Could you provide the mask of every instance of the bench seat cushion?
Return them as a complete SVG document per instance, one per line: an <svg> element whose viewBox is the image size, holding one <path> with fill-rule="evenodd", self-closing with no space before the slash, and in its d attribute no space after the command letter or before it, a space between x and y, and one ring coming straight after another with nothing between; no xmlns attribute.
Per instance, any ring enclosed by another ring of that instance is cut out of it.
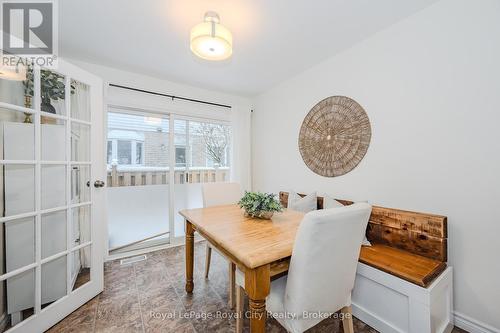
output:
<svg viewBox="0 0 500 333"><path fill-rule="evenodd" d="M418 285L422 287L426 287L432 283L433 279L446 269L446 263L410 253L399 249L379 244L372 244L372 246L362 246L359 261L363 263Z"/></svg>

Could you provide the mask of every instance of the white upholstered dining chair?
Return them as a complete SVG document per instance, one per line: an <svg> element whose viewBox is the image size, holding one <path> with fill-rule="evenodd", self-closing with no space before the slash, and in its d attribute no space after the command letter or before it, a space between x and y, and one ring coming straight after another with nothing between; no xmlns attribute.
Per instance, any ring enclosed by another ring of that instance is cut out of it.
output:
<svg viewBox="0 0 500 333"><path fill-rule="evenodd" d="M236 183L218 182L213 183L204 183L202 186L203 207L207 207L223 205L236 204L242 196L240 184ZM234 307L235 299L235 265L229 262L229 279L230 283L229 290L229 302L232 309ZM211 245L207 240L205 270L205 278L208 278L210 267L212 249Z"/></svg>
<svg viewBox="0 0 500 333"><path fill-rule="evenodd" d="M371 212L371 205L364 203L358 203L349 206L313 211L306 214L298 229L287 276L272 281L270 293L266 300L266 308L288 332L298 333L303 332L316 325L328 316L340 310L343 315L344 332L353 332L351 308L351 292L353 288L360 249ZM238 314L237 318L241 318L244 277L238 270L236 280L237 286L236 305ZM303 317L304 313L315 314L314 319ZM237 323L237 332L242 330L242 322L240 319Z"/></svg>

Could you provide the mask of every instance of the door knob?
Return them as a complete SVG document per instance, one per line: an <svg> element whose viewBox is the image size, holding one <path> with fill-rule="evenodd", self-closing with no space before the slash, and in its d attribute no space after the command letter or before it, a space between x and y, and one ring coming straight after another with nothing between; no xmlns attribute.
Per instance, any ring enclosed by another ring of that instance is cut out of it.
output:
<svg viewBox="0 0 500 333"><path fill-rule="evenodd" d="M94 187L97 188L103 187L105 186L105 182L101 180L96 180L94 183Z"/></svg>

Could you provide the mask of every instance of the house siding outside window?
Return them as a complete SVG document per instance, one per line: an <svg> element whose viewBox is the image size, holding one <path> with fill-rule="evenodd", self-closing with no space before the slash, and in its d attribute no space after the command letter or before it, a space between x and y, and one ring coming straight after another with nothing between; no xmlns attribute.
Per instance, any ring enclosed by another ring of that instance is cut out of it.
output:
<svg viewBox="0 0 500 333"><path fill-rule="evenodd" d="M151 167L169 167L169 119L163 118L147 117L131 114L108 112L108 131L107 160L108 164ZM190 160L189 167L196 168L212 167L216 166L208 151L206 140L207 131L214 125L229 131L230 127L225 125L198 122L194 121L189 121L189 147L186 146L186 122L176 122L174 128L174 142L176 157L176 167L185 167ZM227 142L219 167L228 167L230 163L230 142ZM227 141L231 141L228 136Z"/></svg>

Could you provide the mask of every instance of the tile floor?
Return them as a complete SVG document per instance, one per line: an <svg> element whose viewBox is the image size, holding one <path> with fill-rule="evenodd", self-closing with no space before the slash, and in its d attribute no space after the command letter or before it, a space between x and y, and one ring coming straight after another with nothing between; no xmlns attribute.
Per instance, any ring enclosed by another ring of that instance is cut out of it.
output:
<svg viewBox="0 0 500 333"><path fill-rule="evenodd" d="M235 332L235 318L223 318L233 314L228 305L228 269L226 261L215 252L212 256L212 262L209 280L205 280L203 275L205 252L205 242L197 242L195 249L195 290L191 297L184 292L184 247L180 246L150 253L147 260L132 264L120 266L119 260L105 263L105 287L102 293L78 309L52 328L47 332L76 332L80 333L91 332L177 332ZM307 332L343 332L340 320L328 319ZM371 333L377 331L355 318L355 333ZM271 319L267 321L267 332L286 332L275 320ZM245 320L245 332L249 331L248 320ZM456 329L452 333L459 333L464 331ZM207 319L208 315L216 318ZM190 314L196 315L188 319Z"/></svg>

